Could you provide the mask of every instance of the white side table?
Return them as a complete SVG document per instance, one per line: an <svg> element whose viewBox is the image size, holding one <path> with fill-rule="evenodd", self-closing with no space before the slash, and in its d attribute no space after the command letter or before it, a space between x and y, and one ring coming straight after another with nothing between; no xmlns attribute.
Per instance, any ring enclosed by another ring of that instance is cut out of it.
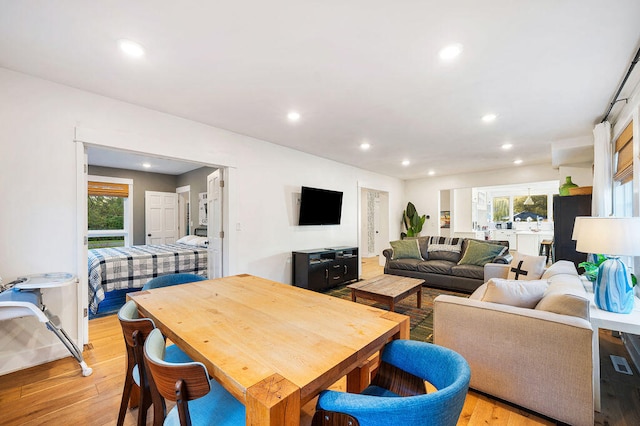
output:
<svg viewBox="0 0 640 426"><path fill-rule="evenodd" d="M592 348L593 358L593 374L594 406L595 410L601 412L600 367L599 342L599 330L604 329L634 334L640 334L640 300L635 296L634 310L629 314L620 314L610 312L597 308L594 302L594 296L592 287L592 283L585 278L581 277L590 302L590 320L593 330Z"/></svg>

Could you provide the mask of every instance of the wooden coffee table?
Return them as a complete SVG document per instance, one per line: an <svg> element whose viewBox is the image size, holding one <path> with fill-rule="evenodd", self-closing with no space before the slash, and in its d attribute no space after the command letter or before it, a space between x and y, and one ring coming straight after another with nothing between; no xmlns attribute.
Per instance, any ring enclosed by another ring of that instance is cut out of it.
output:
<svg viewBox="0 0 640 426"><path fill-rule="evenodd" d="M386 274L381 275L346 286L351 289L351 300L355 302L357 297L373 300L382 303L390 304L390 311L394 311L396 302L404 299L412 294L417 293L417 307L421 309L422 291L422 286L425 280L413 278Z"/></svg>

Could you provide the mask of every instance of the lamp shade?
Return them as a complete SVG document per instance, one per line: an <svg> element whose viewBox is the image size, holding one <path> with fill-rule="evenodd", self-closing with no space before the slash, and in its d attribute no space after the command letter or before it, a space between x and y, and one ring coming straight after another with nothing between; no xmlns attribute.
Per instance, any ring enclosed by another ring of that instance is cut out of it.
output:
<svg viewBox="0 0 640 426"><path fill-rule="evenodd" d="M589 253L596 253L617 256L636 256L640 255L640 217L626 217L622 218L608 217L576 217L572 237L576 242L576 250L580 252Z"/></svg>

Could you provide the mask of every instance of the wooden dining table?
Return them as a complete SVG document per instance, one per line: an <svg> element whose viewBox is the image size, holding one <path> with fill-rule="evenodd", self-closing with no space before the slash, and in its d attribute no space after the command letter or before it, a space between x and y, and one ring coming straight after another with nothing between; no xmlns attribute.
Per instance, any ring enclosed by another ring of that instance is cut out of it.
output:
<svg viewBox="0 0 640 426"><path fill-rule="evenodd" d="M369 359L389 341L396 338L409 339L409 317L250 275L237 275L223 278L131 293L127 296L136 302L142 315L153 319L158 328L193 359L201 362L207 367L209 374L246 406L247 425L296 425L300 423L301 407L342 377L347 376L347 392L359 392L369 384Z"/></svg>

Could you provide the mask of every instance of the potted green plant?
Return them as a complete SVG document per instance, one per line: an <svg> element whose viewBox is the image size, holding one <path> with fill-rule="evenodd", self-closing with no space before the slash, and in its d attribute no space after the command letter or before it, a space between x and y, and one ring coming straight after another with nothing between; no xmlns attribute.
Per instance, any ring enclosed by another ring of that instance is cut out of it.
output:
<svg viewBox="0 0 640 426"><path fill-rule="evenodd" d="M401 238L410 237L417 237L420 233L426 220L426 215L420 216L417 211L413 203L409 202L406 209L403 212L403 222L406 232L401 232Z"/></svg>
<svg viewBox="0 0 640 426"><path fill-rule="evenodd" d="M606 260L606 255L598 254L593 257L595 257L594 262L588 261L582 262L578 264L578 267L584 268L586 277L589 281L594 282L596 281L598 274L598 270L600 265Z"/></svg>
<svg viewBox="0 0 640 426"><path fill-rule="evenodd" d="M597 278L600 265L607 260L607 256L600 254L596 254L594 257L595 262L588 261L579 263L578 266L584 268L586 277L590 282L595 282ZM635 286L637 283L637 279L634 274L630 274L631 276L632 285Z"/></svg>

